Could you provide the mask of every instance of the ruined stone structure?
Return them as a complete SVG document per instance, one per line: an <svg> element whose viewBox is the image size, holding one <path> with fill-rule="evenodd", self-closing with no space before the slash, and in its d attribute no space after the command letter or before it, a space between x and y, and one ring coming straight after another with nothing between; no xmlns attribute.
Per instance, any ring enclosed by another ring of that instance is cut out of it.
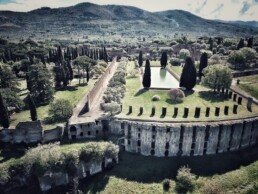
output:
<svg viewBox="0 0 258 194"><path fill-rule="evenodd" d="M93 175L103 171L104 169L109 167L110 165L112 166L116 163L118 162L118 155L117 158L111 159L113 158L105 158L104 161L96 162L92 161L88 163L82 162L79 163L79 167L77 169L78 178L81 179L92 176ZM44 176L38 178L40 186L41 191L47 191L57 186L65 185L69 184L72 180L73 177L71 177L65 172L59 172L53 173L49 171L42 175Z"/></svg>
<svg viewBox="0 0 258 194"><path fill-rule="evenodd" d="M91 122L80 124L76 124L69 126L68 133L68 138L71 139L76 140L74 139L92 138L96 138L96 136L101 135L103 132L103 126L102 121L94 121L96 122Z"/></svg>
<svg viewBox="0 0 258 194"><path fill-rule="evenodd" d="M48 142L61 140L63 136L63 130L64 130L62 126L57 126L56 128L49 130L45 130L43 129L40 121L32 121L28 122L21 122L17 125L15 129L4 129L0 130L0 141L6 143L13 143L11 144L20 143L46 143Z"/></svg>
<svg viewBox="0 0 258 194"><path fill-rule="evenodd" d="M124 137L124 143L123 145L126 151L137 153L140 153L147 156L152 155L160 157L169 156L197 156L209 154L215 154L243 149L254 145L258 143L258 118L249 119L238 121L207 123L186 124L174 123L169 124L141 122L137 122L121 120L114 120L110 122L110 127L111 133L119 134Z"/></svg>

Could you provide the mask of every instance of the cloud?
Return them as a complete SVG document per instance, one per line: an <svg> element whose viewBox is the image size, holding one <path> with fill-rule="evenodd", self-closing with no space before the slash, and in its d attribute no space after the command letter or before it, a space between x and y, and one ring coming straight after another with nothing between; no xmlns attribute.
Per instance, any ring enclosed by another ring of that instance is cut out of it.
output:
<svg viewBox="0 0 258 194"><path fill-rule="evenodd" d="M221 11L221 10L224 6L224 4L219 4L221 5L217 5L219 6L210 13L213 14L218 12Z"/></svg>
<svg viewBox="0 0 258 194"><path fill-rule="evenodd" d="M198 8L196 9L196 13L200 13L200 12L207 3L208 0L205 0L202 5Z"/></svg>
<svg viewBox="0 0 258 194"><path fill-rule="evenodd" d="M0 5L3 4L3 5L11 3L15 3L15 0L0 0Z"/></svg>
<svg viewBox="0 0 258 194"><path fill-rule="evenodd" d="M244 14L245 13L250 9L250 5L249 2L243 2L243 6L241 10L240 9L240 14Z"/></svg>

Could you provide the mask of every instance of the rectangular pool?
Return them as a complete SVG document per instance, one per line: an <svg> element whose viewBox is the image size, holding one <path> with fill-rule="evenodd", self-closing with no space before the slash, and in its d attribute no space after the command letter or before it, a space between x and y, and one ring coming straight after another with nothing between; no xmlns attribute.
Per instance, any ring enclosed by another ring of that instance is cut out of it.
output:
<svg viewBox="0 0 258 194"><path fill-rule="evenodd" d="M161 69L160 67L151 67L151 86L150 88L164 89L177 88L179 87L179 82L165 69Z"/></svg>

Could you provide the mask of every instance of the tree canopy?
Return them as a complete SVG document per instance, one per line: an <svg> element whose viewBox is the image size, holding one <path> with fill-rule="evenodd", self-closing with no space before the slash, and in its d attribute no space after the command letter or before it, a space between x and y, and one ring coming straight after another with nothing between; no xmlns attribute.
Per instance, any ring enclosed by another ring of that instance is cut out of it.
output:
<svg viewBox="0 0 258 194"><path fill-rule="evenodd" d="M215 64L217 65L209 66L204 69L204 77L202 81L202 85L206 86L215 90L217 88L230 88L232 81L232 76L230 68L228 66L219 64Z"/></svg>
<svg viewBox="0 0 258 194"><path fill-rule="evenodd" d="M36 104L47 104L53 99L54 91L53 85L51 77L52 77L48 69L42 64L31 65L28 74L31 90L31 94Z"/></svg>

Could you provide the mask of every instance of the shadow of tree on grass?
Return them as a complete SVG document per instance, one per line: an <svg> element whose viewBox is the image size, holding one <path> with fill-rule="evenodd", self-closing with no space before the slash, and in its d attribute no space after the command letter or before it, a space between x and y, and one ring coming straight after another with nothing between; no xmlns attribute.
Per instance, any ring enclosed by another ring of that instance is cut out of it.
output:
<svg viewBox="0 0 258 194"><path fill-rule="evenodd" d="M139 96L148 91L150 90L143 88L139 90L138 91L134 96Z"/></svg>
<svg viewBox="0 0 258 194"><path fill-rule="evenodd" d="M199 92L200 99L201 97L204 100L212 102L221 102L228 101L228 96L225 94L219 93L215 93L212 91L203 91Z"/></svg>

